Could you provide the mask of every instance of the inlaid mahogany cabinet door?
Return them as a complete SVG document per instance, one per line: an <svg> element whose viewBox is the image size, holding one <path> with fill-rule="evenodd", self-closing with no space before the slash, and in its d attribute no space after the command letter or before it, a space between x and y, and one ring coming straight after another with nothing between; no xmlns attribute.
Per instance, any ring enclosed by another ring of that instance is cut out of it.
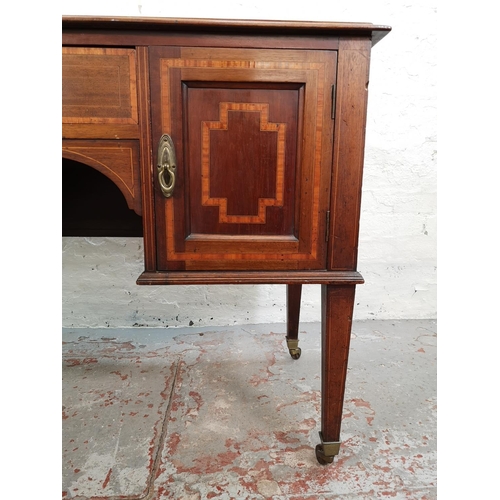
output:
<svg viewBox="0 0 500 500"><path fill-rule="evenodd" d="M163 195L155 174L155 214L157 270L247 270L326 269L326 226L331 179L333 122L332 115L332 88L335 83L336 51L150 47L150 65L154 170L158 161L156 147L163 134L169 134L175 147L176 163L175 184L172 196L167 198Z"/></svg>

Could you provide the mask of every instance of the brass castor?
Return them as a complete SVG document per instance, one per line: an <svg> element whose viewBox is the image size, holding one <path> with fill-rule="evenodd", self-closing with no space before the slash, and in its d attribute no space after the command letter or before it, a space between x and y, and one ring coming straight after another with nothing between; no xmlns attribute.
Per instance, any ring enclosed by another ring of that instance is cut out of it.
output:
<svg viewBox="0 0 500 500"><path fill-rule="evenodd" d="M299 359L301 355L301 350L298 346L298 339L288 339L287 337L286 342L287 340L287 345L290 354L293 359Z"/></svg>
<svg viewBox="0 0 500 500"><path fill-rule="evenodd" d="M317 444L319 445L316 445L315 452L318 463L322 465L327 465L333 463L334 459L334 456L327 456L324 454L323 447L321 444Z"/></svg>

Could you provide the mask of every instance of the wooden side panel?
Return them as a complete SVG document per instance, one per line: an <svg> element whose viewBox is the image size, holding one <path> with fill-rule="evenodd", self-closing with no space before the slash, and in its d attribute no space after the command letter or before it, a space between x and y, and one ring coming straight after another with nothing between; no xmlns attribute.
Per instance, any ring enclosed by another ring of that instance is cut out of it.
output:
<svg viewBox="0 0 500 500"><path fill-rule="evenodd" d="M331 156L331 141L325 140L333 134L330 94L335 77L336 53L332 52L184 48L174 56L171 49L150 48L152 75L161 81L159 86L152 81L153 100L161 102L161 107L153 108L153 135L155 143L164 132L172 136L176 149L178 167L174 197L165 200L156 188L158 269L322 269L326 268L325 222L329 199Z"/></svg>
<svg viewBox="0 0 500 500"><path fill-rule="evenodd" d="M119 138L138 137L138 114L136 80L136 53L134 49L108 48L62 47L62 109L63 137L85 138L89 137L102 138Z"/></svg>
<svg viewBox="0 0 500 500"><path fill-rule="evenodd" d="M336 121L334 141L333 181L331 199L332 211L331 215L329 269L339 269L352 270L356 269L364 152L366 118L371 40L367 38L357 39L341 39L338 62L336 102Z"/></svg>
<svg viewBox="0 0 500 500"><path fill-rule="evenodd" d="M114 141L78 140L64 140L62 150L62 156L93 167L114 182L123 194L130 209L134 210L138 215L142 214L139 156L139 141Z"/></svg>

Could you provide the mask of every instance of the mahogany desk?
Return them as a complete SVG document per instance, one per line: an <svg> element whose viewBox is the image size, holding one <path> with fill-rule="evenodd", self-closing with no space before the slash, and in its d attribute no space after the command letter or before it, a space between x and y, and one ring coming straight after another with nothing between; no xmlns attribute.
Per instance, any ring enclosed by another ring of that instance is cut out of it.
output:
<svg viewBox="0 0 500 500"><path fill-rule="evenodd" d="M63 157L91 166L115 182L129 205L143 220L145 270L137 280L138 285L221 284L287 284L287 343L292 358L299 359L298 332L302 284L321 284L322 290L321 444L316 447L316 457L321 464L331 463L339 451L342 410L356 285L364 282L356 268L370 54L372 46L390 31L390 27L359 23L297 22L171 19L65 17L62 22L63 60Z"/></svg>

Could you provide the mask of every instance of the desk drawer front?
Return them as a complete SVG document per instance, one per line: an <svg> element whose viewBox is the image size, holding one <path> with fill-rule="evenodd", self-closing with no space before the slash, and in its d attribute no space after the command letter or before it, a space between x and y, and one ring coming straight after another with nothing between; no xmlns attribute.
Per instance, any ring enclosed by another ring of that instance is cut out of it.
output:
<svg viewBox="0 0 500 500"><path fill-rule="evenodd" d="M62 58L62 97L63 123L96 124L138 124L136 80L136 61L135 50L129 49L115 49L63 47Z"/></svg>

